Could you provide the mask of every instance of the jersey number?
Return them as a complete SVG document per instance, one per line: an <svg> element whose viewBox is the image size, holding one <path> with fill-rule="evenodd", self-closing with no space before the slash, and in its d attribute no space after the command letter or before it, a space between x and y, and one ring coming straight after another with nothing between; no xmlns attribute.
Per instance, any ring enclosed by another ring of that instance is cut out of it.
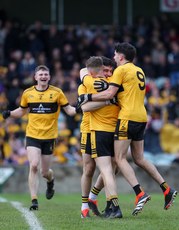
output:
<svg viewBox="0 0 179 230"><path fill-rule="evenodd" d="M145 88L145 78L144 74L138 71L137 72L137 77L141 83L138 84L140 89L140 90L144 90ZM142 83L143 83L143 84L142 85Z"/></svg>

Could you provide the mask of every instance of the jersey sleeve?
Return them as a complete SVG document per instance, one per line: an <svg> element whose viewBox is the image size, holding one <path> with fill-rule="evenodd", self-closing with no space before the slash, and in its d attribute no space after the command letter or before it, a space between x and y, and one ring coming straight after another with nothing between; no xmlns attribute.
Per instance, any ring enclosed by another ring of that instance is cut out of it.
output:
<svg viewBox="0 0 179 230"><path fill-rule="evenodd" d="M87 92L85 85L81 84L78 88L78 94L79 96L83 94L86 94Z"/></svg>
<svg viewBox="0 0 179 230"><path fill-rule="evenodd" d="M63 107L68 105L69 103L67 98L63 92L64 91L60 90L58 98L58 104Z"/></svg>
<svg viewBox="0 0 179 230"><path fill-rule="evenodd" d="M110 85L118 86L118 87L122 84L123 80L123 69L120 67L119 67L115 69L112 76L111 75L110 81Z"/></svg>
<svg viewBox="0 0 179 230"><path fill-rule="evenodd" d="M20 103L20 107L23 108L28 108L28 96L26 92L23 92Z"/></svg>

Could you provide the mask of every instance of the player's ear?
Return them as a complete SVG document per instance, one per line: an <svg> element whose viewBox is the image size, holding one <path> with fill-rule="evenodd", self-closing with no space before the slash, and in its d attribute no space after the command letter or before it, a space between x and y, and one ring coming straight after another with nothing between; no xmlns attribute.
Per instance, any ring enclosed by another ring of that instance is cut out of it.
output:
<svg viewBox="0 0 179 230"><path fill-rule="evenodd" d="M35 73L34 78L36 82L37 80L37 75Z"/></svg>

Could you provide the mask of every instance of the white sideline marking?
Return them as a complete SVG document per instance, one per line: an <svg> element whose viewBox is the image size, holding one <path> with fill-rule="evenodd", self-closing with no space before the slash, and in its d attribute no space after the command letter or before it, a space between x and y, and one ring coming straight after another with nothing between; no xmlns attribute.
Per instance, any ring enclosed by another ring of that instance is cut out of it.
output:
<svg viewBox="0 0 179 230"><path fill-rule="evenodd" d="M43 229L40 223L34 214L34 213L30 211L26 208L24 208L20 202L13 201L11 202L4 198L0 197L0 201L1 203L8 202L16 209L20 212L21 212L22 216L24 216L24 217L26 221L30 227L30 230L43 230Z"/></svg>

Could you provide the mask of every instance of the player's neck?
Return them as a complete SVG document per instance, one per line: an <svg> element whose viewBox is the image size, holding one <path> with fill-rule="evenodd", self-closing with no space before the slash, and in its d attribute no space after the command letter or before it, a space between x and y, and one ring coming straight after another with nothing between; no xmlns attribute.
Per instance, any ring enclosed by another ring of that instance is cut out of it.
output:
<svg viewBox="0 0 179 230"><path fill-rule="evenodd" d="M36 85L35 88L39 91L44 91L50 86L48 85Z"/></svg>

